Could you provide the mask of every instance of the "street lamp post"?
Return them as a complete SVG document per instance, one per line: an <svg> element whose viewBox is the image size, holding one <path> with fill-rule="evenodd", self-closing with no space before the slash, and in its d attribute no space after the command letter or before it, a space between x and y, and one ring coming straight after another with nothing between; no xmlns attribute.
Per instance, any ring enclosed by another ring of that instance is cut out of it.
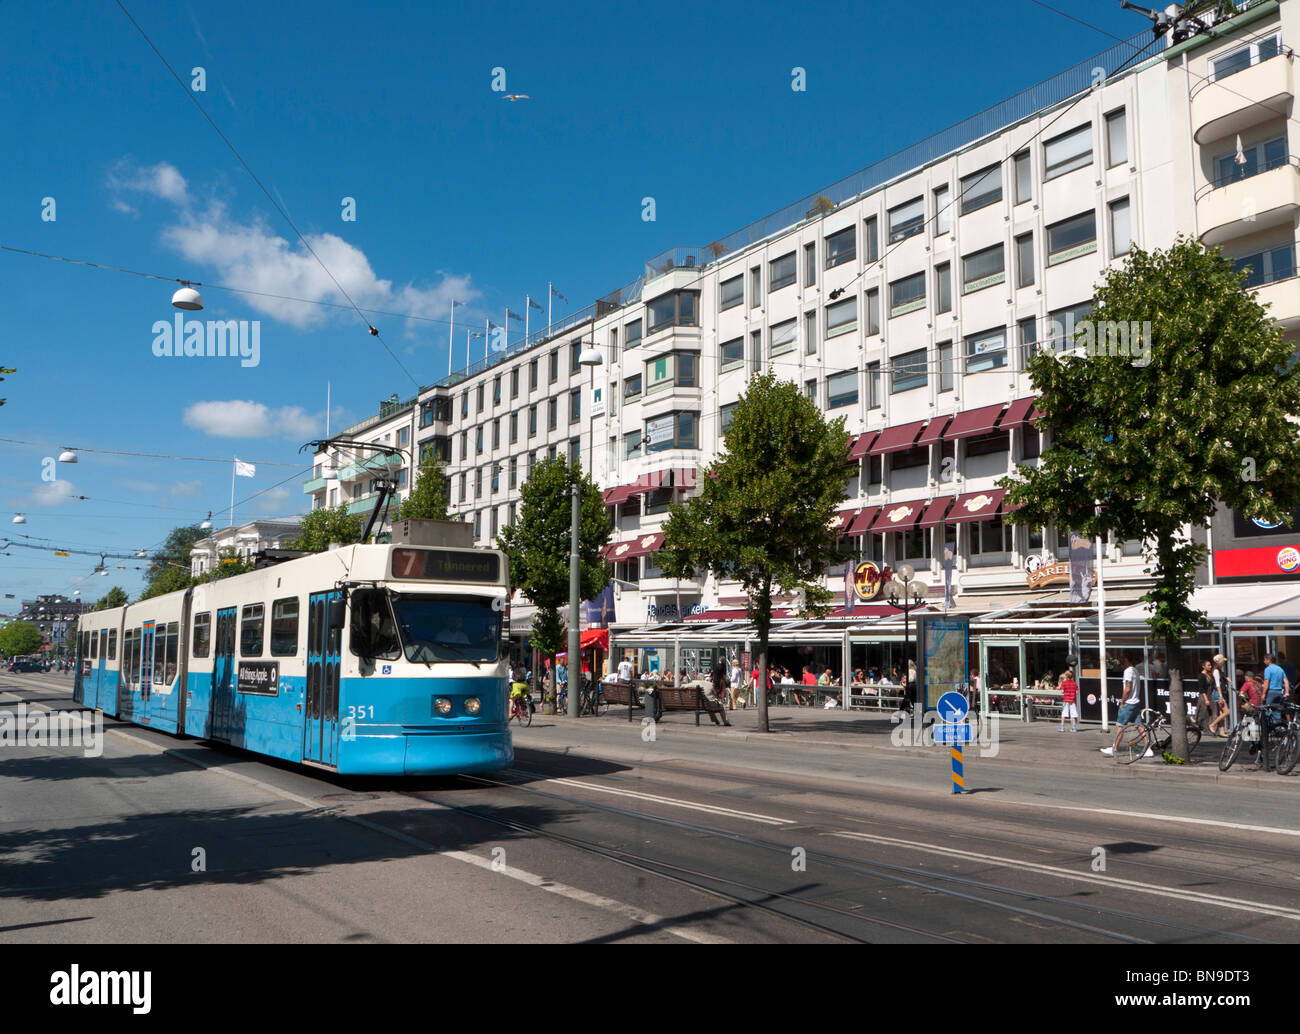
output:
<svg viewBox="0 0 1300 1034"><path fill-rule="evenodd" d="M905 632L904 665L902 676L906 686L910 677L910 635L909 620L911 612L924 606L926 601L915 581L915 570L909 564L902 564L895 571L889 586L889 601L890 605L903 611ZM911 689L913 697L917 690L913 685Z"/></svg>
<svg viewBox="0 0 1300 1034"><path fill-rule="evenodd" d="M579 716L581 691L580 622L580 570L579 547L581 500L580 456L579 461L573 472L573 482L571 486L571 536L569 622L567 664L568 680L567 715L575 719ZM594 368L602 364L604 358L592 342L586 342L579 355L579 365L593 368L592 379L594 384ZM594 439L590 443L593 460L595 449Z"/></svg>

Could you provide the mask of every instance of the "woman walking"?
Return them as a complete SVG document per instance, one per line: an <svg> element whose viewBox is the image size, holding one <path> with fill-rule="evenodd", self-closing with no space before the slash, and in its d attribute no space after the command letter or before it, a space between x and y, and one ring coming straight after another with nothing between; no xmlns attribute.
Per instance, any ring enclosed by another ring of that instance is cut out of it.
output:
<svg viewBox="0 0 1300 1034"><path fill-rule="evenodd" d="M1208 730L1213 734L1223 737L1227 735L1225 724L1230 716L1229 693L1231 686L1227 671L1227 658L1220 653L1213 658L1213 686L1211 694L1211 703L1214 708Z"/></svg>

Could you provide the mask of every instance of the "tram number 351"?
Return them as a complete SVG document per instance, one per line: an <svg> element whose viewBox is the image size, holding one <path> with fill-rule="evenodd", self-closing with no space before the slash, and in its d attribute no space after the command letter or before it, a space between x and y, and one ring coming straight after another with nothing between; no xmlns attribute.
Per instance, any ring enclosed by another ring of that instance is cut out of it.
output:
<svg viewBox="0 0 1300 1034"><path fill-rule="evenodd" d="M374 705L348 705L346 717L356 719L374 718Z"/></svg>

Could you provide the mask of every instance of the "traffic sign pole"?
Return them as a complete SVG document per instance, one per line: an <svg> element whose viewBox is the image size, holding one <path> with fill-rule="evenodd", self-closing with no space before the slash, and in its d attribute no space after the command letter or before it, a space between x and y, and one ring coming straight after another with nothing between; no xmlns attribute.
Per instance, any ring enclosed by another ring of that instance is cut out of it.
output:
<svg viewBox="0 0 1300 1034"><path fill-rule="evenodd" d="M964 792L963 751L960 741L951 745L953 794L959 794Z"/></svg>

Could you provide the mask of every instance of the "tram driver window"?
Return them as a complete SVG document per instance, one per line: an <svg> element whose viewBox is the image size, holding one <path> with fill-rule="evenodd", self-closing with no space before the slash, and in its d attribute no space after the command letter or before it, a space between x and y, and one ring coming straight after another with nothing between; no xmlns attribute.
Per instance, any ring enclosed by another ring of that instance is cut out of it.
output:
<svg viewBox="0 0 1300 1034"><path fill-rule="evenodd" d="M295 656L297 651L299 623L299 599L294 597L277 600L273 603L271 627L271 656Z"/></svg>
<svg viewBox="0 0 1300 1034"><path fill-rule="evenodd" d="M193 657L198 658L204 658L209 655L211 638L211 613L203 613L195 615L193 630Z"/></svg>
<svg viewBox="0 0 1300 1034"><path fill-rule="evenodd" d="M386 592L378 589L361 588L353 591L350 597L352 615L350 631L350 648L355 655L366 658L396 659L401 654L396 629Z"/></svg>
<svg viewBox="0 0 1300 1034"><path fill-rule="evenodd" d="M261 657L263 645L264 605L259 603L243 606L240 633L240 657Z"/></svg>

